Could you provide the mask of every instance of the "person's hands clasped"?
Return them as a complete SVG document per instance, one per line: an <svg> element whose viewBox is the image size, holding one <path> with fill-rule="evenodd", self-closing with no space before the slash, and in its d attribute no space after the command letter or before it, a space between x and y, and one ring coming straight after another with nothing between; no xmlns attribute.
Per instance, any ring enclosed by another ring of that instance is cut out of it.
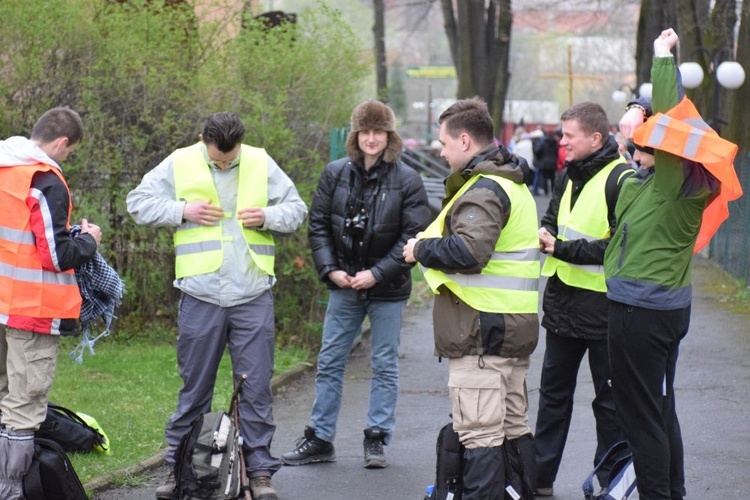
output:
<svg viewBox="0 0 750 500"><path fill-rule="evenodd" d="M340 288L351 288L352 277L348 275L345 271L340 270L336 270L328 273L327 278L332 282Z"/></svg>
<svg viewBox="0 0 750 500"><path fill-rule="evenodd" d="M100 245L102 235L100 227L94 224L89 223L86 219L82 219L81 224L81 234L90 234L95 240L97 247Z"/></svg>
<svg viewBox="0 0 750 500"><path fill-rule="evenodd" d="M265 213L262 208L254 207L238 210L238 218L241 222L244 227L262 227L265 222Z"/></svg>
<svg viewBox="0 0 750 500"><path fill-rule="evenodd" d="M363 271L359 271L351 280L351 288L358 290L362 290L371 288L378 283L371 270L365 270Z"/></svg>
<svg viewBox="0 0 750 500"><path fill-rule="evenodd" d="M207 202L199 201L186 202L183 212L183 218L187 221L206 226L214 226L224 217L224 213L221 207L215 206Z"/></svg>

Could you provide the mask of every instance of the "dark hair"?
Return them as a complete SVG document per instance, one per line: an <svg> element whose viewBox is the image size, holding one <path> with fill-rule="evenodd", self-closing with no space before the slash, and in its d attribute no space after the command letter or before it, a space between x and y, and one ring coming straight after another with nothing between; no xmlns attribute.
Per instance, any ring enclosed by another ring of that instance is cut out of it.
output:
<svg viewBox="0 0 750 500"><path fill-rule="evenodd" d="M479 97L473 97L475 98L459 100L452 105L441 114L438 120L438 124L446 123L446 131L451 137L455 138L463 132L467 133L482 146L484 146L492 142L494 137L494 126L486 102Z"/></svg>
<svg viewBox="0 0 750 500"><path fill-rule="evenodd" d="M605 111L600 105L593 102L583 102L572 106L561 115L561 121L577 120L580 126L582 131L589 135L592 135L597 132L601 134L603 143L606 142L609 135L609 121Z"/></svg>
<svg viewBox="0 0 750 500"><path fill-rule="evenodd" d="M83 136L83 126L82 121L78 113L71 109L66 107L57 107L49 110L42 115L33 126L31 133L31 139L43 145L50 143L61 137L67 137L69 145L74 145L79 143Z"/></svg>
<svg viewBox="0 0 750 500"><path fill-rule="evenodd" d="M225 153L229 152L242 142L245 136L245 128L239 117L235 114L230 112L223 111L212 114L207 119L202 134L204 143L215 145L221 152Z"/></svg>

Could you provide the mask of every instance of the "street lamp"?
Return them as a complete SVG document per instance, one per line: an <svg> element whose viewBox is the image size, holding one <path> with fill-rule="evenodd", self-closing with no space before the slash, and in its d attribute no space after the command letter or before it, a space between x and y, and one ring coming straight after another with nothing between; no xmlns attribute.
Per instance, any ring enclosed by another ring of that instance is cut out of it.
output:
<svg viewBox="0 0 750 500"><path fill-rule="evenodd" d="M638 95L650 99L652 91L652 83L643 83L638 88L638 93L629 85L626 84L612 92L611 99L617 103L621 103L635 99Z"/></svg>
<svg viewBox="0 0 750 500"><path fill-rule="evenodd" d="M708 72L713 80L713 97L711 127L719 134L719 93L720 87L732 90L740 87L745 81L745 72L742 66L736 61L721 61L722 55L727 51L731 57L731 52L727 49L719 49L714 51L698 46L692 53L693 57L698 52L703 52L708 56L709 62ZM696 62L685 62L679 65L683 86L690 89L698 87L702 83L704 76L704 71L701 65Z"/></svg>

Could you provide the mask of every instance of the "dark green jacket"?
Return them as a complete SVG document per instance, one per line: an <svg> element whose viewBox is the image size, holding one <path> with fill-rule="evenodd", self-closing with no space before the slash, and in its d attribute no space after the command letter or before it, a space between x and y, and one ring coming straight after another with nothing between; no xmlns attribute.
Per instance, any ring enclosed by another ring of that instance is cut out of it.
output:
<svg viewBox="0 0 750 500"><path fill-rule="evenodd" d="M662 310L681 309L690 305L692 291L691 284L691 260L704 209L719 187L719 182L699 164L662 151L655 150L655 167L628 178L621 188L615 212L617 223L616 231L605 253L604 261L608 296L611 300L639 307ZM667 111L678 104L682 91L678 84L678 73L672 57L656 57L652 66L653 98L652 106L654 113Z"/></svg>

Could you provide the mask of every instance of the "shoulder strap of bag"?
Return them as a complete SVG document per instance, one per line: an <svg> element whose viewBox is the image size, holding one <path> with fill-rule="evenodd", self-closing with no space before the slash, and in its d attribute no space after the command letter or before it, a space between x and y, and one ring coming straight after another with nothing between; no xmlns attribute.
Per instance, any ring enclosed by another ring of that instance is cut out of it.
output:
<svg viewBox="0 0 750 500"><path fill-rule="evenodd" d="M582 486L584 494L585 500L595 500L594 493L594 476L611 457L623 451L628 450L628 445L626 441L620 441L610 448L596 465L590 475L587 477Z"/></svg>

